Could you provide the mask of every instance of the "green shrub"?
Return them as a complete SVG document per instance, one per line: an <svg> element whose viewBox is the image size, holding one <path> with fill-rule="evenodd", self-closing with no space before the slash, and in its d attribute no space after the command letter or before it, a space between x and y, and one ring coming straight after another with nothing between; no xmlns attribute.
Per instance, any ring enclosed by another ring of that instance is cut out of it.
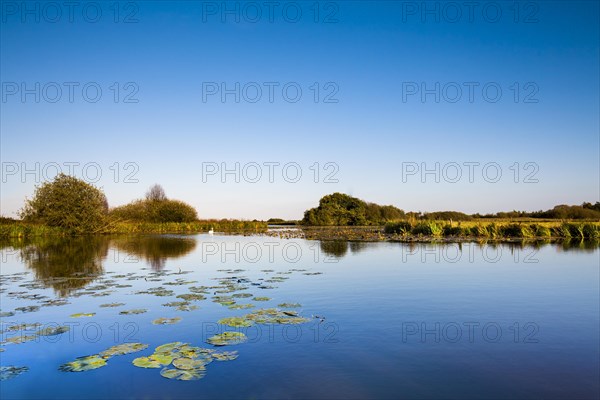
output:
<svg viewBox="0 0 600 400"><path fill-rule="evenodd" d="M36 188L32 199L26 200L25 205L20 213L21 218L26 222L42 223L48 226L62 228L70 234L81 234L98 232L105 226L108 208L106 197L101 190L77 178L63 174L58 174L52 182L46 182Z"/></svg>

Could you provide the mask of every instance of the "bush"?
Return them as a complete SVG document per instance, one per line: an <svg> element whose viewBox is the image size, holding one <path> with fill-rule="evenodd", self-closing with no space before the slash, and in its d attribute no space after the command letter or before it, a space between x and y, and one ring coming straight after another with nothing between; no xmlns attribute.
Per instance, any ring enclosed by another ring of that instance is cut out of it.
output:
<svg viewBox="0 0 600 400"><path fill-rule="evenodd" d="M60 227L70 234L78 234L99 232L105 225L108 208L106 197L101 190L77 178L60 173L52 182L46 182L36 188L33 198L26 201L24 206L20 213L21 218L27 222L41 223L51 227Z"/></svg>
<svg viewBox="0 0 600 400"><path fill-rule="evenodd" d="M129 221L140 222L167 223L165 222L192 222L197 220L197 214L195 209L191 206L183 202L175 200L138 200L129 204L115 208L110 213L112 217Z"/></svg>

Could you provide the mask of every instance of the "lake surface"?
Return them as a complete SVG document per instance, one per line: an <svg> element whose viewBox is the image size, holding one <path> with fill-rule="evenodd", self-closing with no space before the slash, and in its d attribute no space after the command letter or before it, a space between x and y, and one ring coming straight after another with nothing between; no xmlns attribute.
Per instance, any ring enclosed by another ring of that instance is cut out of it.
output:
<svg viewBox="0 0 600 400"><path fill-rule="evenodd" d="M84 238L67 240L47 239L35 243L5 242L2 250L0 307L3 314L0 365L29 368L25 372L0 382L0 395L3 399L60 398L385 398L596 398L600 395L599 274L600 253L597 244L581 243L536 245L426 244L322 242L254 236L165 235L161 236ZM202 379L186 381L162 377L161 368L141 368L131 364L135 359L152 355L156 346L177 341L218 352L237 352L237 359L207 363ZM58 367L83 356L96 355L115 345L135 342L149 346L137 352L110 357L102 367L82 372L65 372ZM224 317L242 316L277 307L280 322L243 319L250 327L233 327L216 323ZM245 343L215 347L206 340L226 330L245 333ZM66 325L69 330L61 334L40 337L36 331ZM152 324L159 318L182 318L174 324ZM17 331L16 324L41 324ZM29 341L17 344L9 339L19 336ZM135 309L147 310L139 314L120 314ZM71 317L81 313L94 315Z"/></svg>

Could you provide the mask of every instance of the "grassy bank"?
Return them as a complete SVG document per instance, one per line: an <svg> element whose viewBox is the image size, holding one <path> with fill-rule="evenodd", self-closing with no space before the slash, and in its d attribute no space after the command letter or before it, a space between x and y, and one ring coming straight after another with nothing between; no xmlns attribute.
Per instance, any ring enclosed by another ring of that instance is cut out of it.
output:
<svg viewBox="0 0 600 400"><path fill-rule="evenodd" d="M92 233L99 234L143 234L192 233L197 233L208 232L211 228L216 232L237 233L252 232L250 233L267 231L267 223L260 221L224 220L200 220L200 221L181 223L157 223L135 222L114 222L108 225L100 231ZM18 222L4 223L0 224L0 237L5 238L47 236L69 236L68 232L60 228L50 227L43 225Z"/></svg>
<svg viewBox="0 0 600 400"><path fill-rule="evenodd" d="M470 237L496 239L511 238L533 239L538 238L587 239L600 239L600 223L594 222L557 221L535 222L517 222L497 220L493 222L471 221L452 222L446 221L403 221L387 224L384 229L384 233L402 236L459 237Z"/></svg>

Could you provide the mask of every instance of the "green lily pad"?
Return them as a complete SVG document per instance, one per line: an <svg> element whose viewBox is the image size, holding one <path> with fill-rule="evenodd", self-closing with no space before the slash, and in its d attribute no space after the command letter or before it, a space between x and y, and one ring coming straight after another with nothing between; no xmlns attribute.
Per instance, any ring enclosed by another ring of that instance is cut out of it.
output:
<svg viewBox="0 0 600 400"><path fill-rule="evenodd" d="M108 304L104 304L100 305L100 307L105 308L110 308L123 306L126 304L124 303L106 303Z"/></svg>
<svg viewBox="0 0 600 400"><path fill-rule="evenodd" d="M27 372L29 369L28 367L4 366L0 366L0 381L8 380L14 378L23 373Z"/></svg>
<svg viewBox="0 0 600 400"><path fill-rule="evenodd" d="M145 309L131 309L133 310L128 310L122 311L118 314L122 315L133 315L146 313L148 311Z"/></svg>
<svg viewBox="0 0 600 400"><path fill-rule="evenodd" d="M229 352L214 352L212 353L212 357L217 361L230 361L234 360L238 358L238 352L236 351L233 351Z"/></svg>
<svg viewBox="0 0 600 400"><path fill-rule="evenodd" d="M63 333L67 332L71 329L67 326L60 326L56 327L47 327L43 329L36 332L37 335L42 336L50 336L59 335Z"/></svg>
<svg viewBox="0 0 600 400"><path fill-rule="evenodd" d="M297 308L301 307L301 304L297 303L282 303L277 305L280 307L285 308Z"/></svg>
<svg viewBox="0 0 600 400"><path fill-rule="evenodd" d="M269 301L272 299L268 297L255 297L254 296L253 301Z"/></svg>
<svg viewBox="0 0 600 400"><path fill-rule="evenodd" d="M173 369L163 368L160 374L164 377L169 379L173 379L186 381L199 380L205 376L205 367L197 368L196 369L188 370Z"/></svg>
<svg viewBox="0 0 600 400"><path fill-rule="evenodd" d="M203 295L194 293L188 293L186 294L182 294L175 297L183 299L186 301L198 301L207 299Z"/></svg>
<svg viewBox="0 0 600 400"><path fill-rule="evenodd" d="M74 318L91 317L95 316L97 314L95 313L75 313L77 314L73 314L69 317Z"/></svg>
<svg viewBox="0 0 600 400"><path fill-rule="evenodd" d="M35 312L39 310L40 308L40 306L27 306L23 307L19 307L15 308L16 311L20 311L24 313Z"/></svg>
<svg viewBox="0 0 600 400"><path fill-rule="evenodd" d="M206 364L201 361L186 357L181 357L183 358L178 358L173 360L173 367L174 365L177 369L184 370L191 370L196 369L205 365Z"/></svg>
<svg viewBox="0 0 600 400"><path fill-rule="evenodd" d="M59 370L66 372L82 372L99 368L106 366L107 362L106 360L98 355L92 355L90 356L79 357L72 361L64 364L59 367Z"/></svg>
<svg viewBox="0 0 600 400"><path fill-rule="evenodd" d="M110 348L99 353L100 356L106 358L138 352L144 350L149 346L147 344L137 343L126 343L122 344L110 347Z"/></svg>
<svg viewBox="0 0 600 400"><path fill-rule="evenodd" d="M29 324L23 323L21 324L13 325L5 329L2 333L7 332L24 331L28 331L36 329L42 325L39 323L35 323Z"/></svg>
<svg viewBox="0 0 600 400"><path fill-rule="evenodd" d="M164 365L167 365L171 363L163 364L155 360L150 357L140 357L133 360L132 363L134 366L142 368L160 368Z"/></svg>
<svg viewBox="0 0 600 400"><path fill-rule="evenodd" d="M162 345L155 348L155 352L158 353L168 353L185 345L186 345L186 343L178 342L170 342L172 343L167 343Z"/></svg>
<svg viewBox="0 0 600 400"><path fill-rule="evenodd" d="M247 340L247 336L240 332L227 331L220 334L215 335L207 339L206 342L215 346L222 346L239 344L243 343Z"/></svg>
<svg viewBox="0 0 600 400"><path fill-rule="evenodd" d="M180 317L171 318L167 318L161 317L163 318L159 318L152 321L152 324L157 325L174 324L180 322L182 318Z"/></svg>
<svg viewBox="0 0 600 400"><path fill-rule="evenodd" d="M252 294L248 293L237 293L232 295L233 298L248 298L253 296Z"/></svg>
<svg viewBox="0 0 600 400"><path fill-rule="evenodd" d="M254 322L243 317L227 317L229 318L224 318L219 320L218 323L220 324L227 325L233 327L249 327L255 324L254 323Z"/></svg>
<svg viewBox="0 0 600 400"><path fill-rule="evenodd" d="M231 305L227 308L234 310L243 309L247 309L254 308L254 305L250 303L251 304L237 304Z"/></svg>
<svg viewBox="0 0 600 400"><path fill-rule="evenodd" d="M36 339L39 336L33 335L17 335L19 336L15 336L8 338L7 338L1 343L19 344L31 341Z"/></svg>
<svg viewBox="0 0 600 400"><path fill-rule="evenodd" d="M13 312L0 312L0 318L5 317L11 317L15 315L15 313Z"/></svg>

